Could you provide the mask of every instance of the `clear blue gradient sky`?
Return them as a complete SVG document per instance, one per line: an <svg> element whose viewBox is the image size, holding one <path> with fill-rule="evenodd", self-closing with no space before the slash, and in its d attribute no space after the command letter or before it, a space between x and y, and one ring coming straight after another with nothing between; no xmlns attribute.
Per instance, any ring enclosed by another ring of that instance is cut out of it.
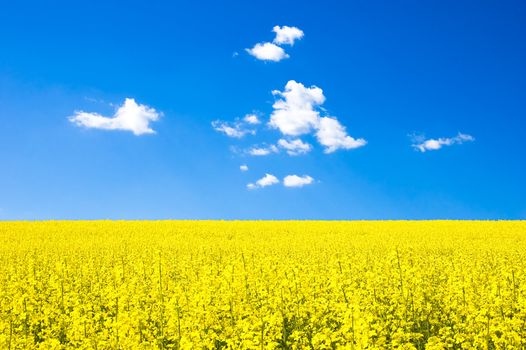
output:
<svg viewBox="0 0 526 350"><path fill-rule="evenodd" d="M82 1L3 1L0 9L0 220L70 219L526 219L526 3L522 1L475 1L198 1ZM312 133L300 137L312 145L311 153L291 157L283 151L256 158L241 151L255 144L274 144L284 135L267 125L277 97L270 92L283 89L289 79L322 89L326 100L319 115L336 116L351 137L367 139L367 146L326 154ZM79 110L111 116L127 97L162 112L160 120L149 125L157 133L137 136L127 131L91 129L76 126L67 119ZM279 62L262 62L244 51L259 42L272 41L274 25L297 26L305 36L284 50L291 56ZM212 120L232 121L256 110L263 122L255 134L238 139L228 137L212 129ZM459 131L473 136L475 140L423 153L412 147L411 134L423 134L432 139L454 137ZM315 182L298 189L277 185L251 190L246 188L268 172L281 180L288 174L309 175ZM250 170L241 172L239 165L246 164Z"/></svg>

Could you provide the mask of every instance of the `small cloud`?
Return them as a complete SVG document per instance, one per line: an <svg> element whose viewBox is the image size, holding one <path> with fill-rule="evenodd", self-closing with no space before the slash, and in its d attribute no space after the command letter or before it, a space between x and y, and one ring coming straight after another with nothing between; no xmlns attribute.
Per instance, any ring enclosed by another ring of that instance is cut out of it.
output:
<svg viewBox="0 0 526 350"><path fill-rule="evenodd" d="M138 104L133 98L126 98L123 104L120 106L112 117L106 117L99 114L81 111L76 111L73 116L68 117L68 120L78 126L88 128L110 130L119 130L130 131L135 135L153 134L156 132L150 126L150 122L158 121L162 114L158 112L154 109L145 105Z"/></svg>
<svg viewBox="0 0 526 350"><path fill-rule="evenodd" d="M312 184L315 180L313 178L307 175L301 176L293 175L289 175L284 178L283 183L285 187L303 187L303 186Z"/></svg>
<svg viewBox="0 0 526 350"><path fill-rule="evenodd" d="M254 125L256 125L261 123L257 115L255 114L247 114L243 119L246 123Z"/></svg>
<svg viewBox="0 0 526 350"><path fill-rule="evenodd" d="M248 154L254 156L264 156L268 155L272 153L277 153L279 152L278 148L274 145L269 145L271 146L262 146L264 147L255 146L251 148L248 150Z"/></svg>
<svg viewBox="0 0 526 350"><path fill-rule="evenodd" d="M254 47L250 49L245 49L249 54L260 60L278 62L289 57L282 48L272 43L265 42L263 43L257 43Z"/></svg>
<svg viewBox="0 0 526 350"><path fill-rule="evenodd" d="M240 55L239 54L236 50L236 52L233 52L232 57L234 58Z"/></svg>
<svg viewBox="0 0 526 350"><path fill-rule="evenodd" d="M255 135L255 130L251 130L243 128L243 125L237 122L231 124L220 120L212 121L212 126L215 130L224 134L227 136L235 138L241 138L246 135L249 134Z"/></svg>
<svg viewBox="0 0 526 350"><path fill-rule="evenodd" d="M249 169L247 165L241 165L240 168L241 171L244 172L248 171Z"/></svg>
<svg viewBox="0 0 526 350"><path fill-rule="evenodd" d="M247 186L248 189L252 190L254 189L266 187L280 183L279 182L279 181L274 175L266 173L265 176L258 180L254 183L249 183Z"/></svg>
<svg viewBox="0 0 526 350"><path fill-rule="evenodd" d="M412 136L413 140L413 144L411 146L422 153L427 151L438 150L444 146L448 146L456 144L461 144L465 142L471 142L476 139L472 136L467 134L463 134L459 132L455 137L449 138L427 139L422 136Z"/></svg>
<svg viewBox="0 0 526 350"><path fill-rule="evenodd" d="M295 40L300 40L304 35L303 31L296 27L282 26L284 27L276 26L272 30L277 34L273 42L278 45L287 44L293 46Z"/></svg>
<svg viewBox="0 0 526 350"><path fill-rule="evenodd" d="M321 145L325 146L324 153L332 153L339 149L353 149L365 146L367 142L363 138L355 139L347 134L344 126L341 125L336 118L326 117L321 117L319 123L319 127L316 136Z"/></svg>
<svg viewBox="0 0 526 350"><path fill-rule="evenodd" d="M311 151L312 147L310 144L304 142L300 139L296 139L292 140L289 141L284 139L280 139L277 144L282 148L286 150L287 154L291 155L292 156L298 155L305 154Z"/></svg>

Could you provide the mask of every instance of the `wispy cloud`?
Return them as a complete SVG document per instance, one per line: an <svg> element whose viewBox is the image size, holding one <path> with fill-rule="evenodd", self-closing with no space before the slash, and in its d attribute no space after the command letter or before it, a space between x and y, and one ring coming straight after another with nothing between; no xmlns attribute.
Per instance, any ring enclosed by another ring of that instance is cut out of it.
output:
<svg viewBox="0 0 526 350"><path fill-rule="evenodd" d="M305 154L311 151L312 147L309 143L305 143L300 139L287 140L285 139L281 139L277 141L279 146L280 147L286 150L287 154L294 156L298 155Z"/></svg>
<svg viewBox="0 0 526 350"><path fill-rule="evenodd" d="M255 135L255 130L245 128L244 124L237 122L231 123L219 120L212 121L212 127L217 131L226 135L227 136L235 138L241 138L246 135L249 134Z"/></svg>
<svg viewBox="0 0 526 350"><path fill-rule="evenodd" d="M254 156L264 156L269 155L273 153L278 153L279 149L274 145L269 145L271 146L255 146L251 148L247 151L248 154Z"/></svg>
<svg viewBox="0 0 526 350"><path fill-rule="evenodd" d="M240 166L240 170L243 172L245 172L249 170L248 166L244 164Z"/></svg>
<svg viewBox="0 0 526 350"><path fill-rule="evenodd" d="M279 183L279 182L278 178L271 174L266 173L264 177L261 178L254 183L248 183L247 188L251 190L259 188L271 186Z"/></svg>
<svg viewBox="0 0 526 350"><path fill-rule="evenodd" d="M254 135L256 134L256 130L253 128L257 125L261 123L256 113L251 114L247 114L242 118L236 118L233 122L229 122L221 120L216 120L211 123L212 127L217 131L226 135L233 138L241 138L247 134Z"/></svg>
<svg viewBox="0 0 526 350"><path fill-rule="evenodd" d="M427 139L423 136L411 136L413 142L412 147L421 152L431 151L440 149L444 146L450 146L456 144L461 144L467 142L471 142L475 140L473 136L465 134L459 132L456 136L449 138Z"/></svg>
<svg viewBox="0 0 526 350"><path fill-rule="evenodd" d="M159 120L162 114L158 112L154 109L145 105L138 104L133 98L126 98L124 102L116 111L112 117L108 117L95 113L80 111L75 111L73 116L68 117L68 120L78 126L88 128L110 130L117 130L130 131L135 135L153 134L156 132L150 127L150 123Z"/></svg>

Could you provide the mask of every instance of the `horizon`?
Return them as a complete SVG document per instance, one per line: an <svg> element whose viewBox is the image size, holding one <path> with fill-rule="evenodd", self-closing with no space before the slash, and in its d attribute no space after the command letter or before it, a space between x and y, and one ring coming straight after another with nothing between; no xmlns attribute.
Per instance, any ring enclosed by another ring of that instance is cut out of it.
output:
<svg viewBox="0 0 526 350"><path fill-rule="evenodd" d="M378 219L374 220L360 219L353 220L327 219L243 219L150 219L93 219L67 219L63 220L59 219L50 219L46 220L0 220L0 223L39 223L62 222L66 223L85 222L110 222L114 223L125 222L148 222L152 223L157 222L211 222L218 223L223 222L227 223L240 222L328 222L350 222L378 223L415 222L471 222L519 222L526 221L525 219L407 219Z"/></svg>

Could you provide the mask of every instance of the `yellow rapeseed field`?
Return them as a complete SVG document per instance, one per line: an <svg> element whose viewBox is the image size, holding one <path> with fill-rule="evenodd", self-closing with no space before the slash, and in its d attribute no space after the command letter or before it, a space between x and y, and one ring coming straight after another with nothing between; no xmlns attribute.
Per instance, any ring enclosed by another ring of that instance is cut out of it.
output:
<svg viewBox="0 0 526 350"><path fill-rule="evenodd" d="M526 349L526 222L428 221L363 222L269 221L234 222L208 221L79 221L75 222L0 222L0 349L379 349Z"/></svg>

